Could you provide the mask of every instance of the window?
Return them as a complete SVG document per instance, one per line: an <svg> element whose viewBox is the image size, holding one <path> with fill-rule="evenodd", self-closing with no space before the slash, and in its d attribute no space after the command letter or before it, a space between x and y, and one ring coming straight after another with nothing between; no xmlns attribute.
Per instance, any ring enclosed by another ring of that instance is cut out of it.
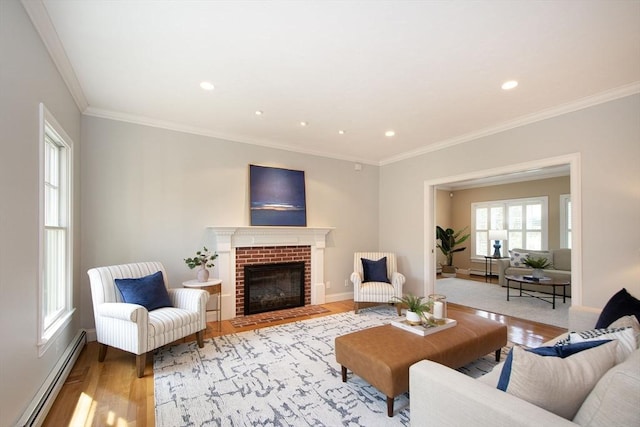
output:
<svg viewBox="0 0 640 427"><path fill-rule="evenodd" d="M567 194L568 195L560 195L560 248L571 248L572 235L571 206L571 196Z"/></svg>
<svg viewBox="0 0 640 427"><path fill-rule="evenodd" d="M473 257L481 257L492 254L492 243L488 237L490 229L506 229L508 233L508 240L502 243L504 256L506 250L516 248L539 250L546 248L548 239L547 218L548 214L547 197L482 202L472 204L472 234L474 238L471 243Z"/></svg>
<svg viewBox="0 0 640 427"><path fill-rule="evenodd" d="M72 150L69 137L41 103L41 193L40 207L41 216L39 310L39 351L41 356L55 335L70 321L72 312L72 208Z"/></svg>

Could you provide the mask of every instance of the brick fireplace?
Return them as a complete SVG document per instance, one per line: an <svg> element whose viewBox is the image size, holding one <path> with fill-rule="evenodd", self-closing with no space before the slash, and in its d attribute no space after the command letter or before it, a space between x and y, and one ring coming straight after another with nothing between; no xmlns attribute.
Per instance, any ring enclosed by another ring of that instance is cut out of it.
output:
<svg viewBox="0 0 640 427"><path fill-rule="evenodd" d="M278 263L300 261L305 263L304 288L304 305L311 304L311 246L257 246L255 247L242 247L236 248L235 289L236 311L236 316L244 315L245 311L245 266L264 265L268 265Z"/></svg>
<svg viewBox="0 0 640 427"><path fill-rule="evenodd" d="M324 304L324 251L326 243L326 236L333 228L301 227L208 227L213 234L210 248L219 254L212 276L222 279L222 319L231 319L244 314L244 266L248 263L274 263L286 261L305 261L305 304Z"/></svg>

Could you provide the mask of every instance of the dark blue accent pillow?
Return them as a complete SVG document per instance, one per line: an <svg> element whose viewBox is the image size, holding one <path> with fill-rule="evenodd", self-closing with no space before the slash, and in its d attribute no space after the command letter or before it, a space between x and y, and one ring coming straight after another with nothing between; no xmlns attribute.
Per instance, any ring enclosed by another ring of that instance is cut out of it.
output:
<svg viewBox="0 0 640 427"><path fill-rule="evenodd" d="M625 288L624 288L612 296L603 309L595 326L596 329L606 328L621 317L629 315L634 315L640 322L640 301L629 293Z"/></svg>
<svg viewBox="0 0 640 427"><path fill-rule="evenodd" d="M141 305L149 311L164 307L171 307L172 305L167 290L165 286L162 272L160 271L142 278L115 279L115 283L123 298L124 302Z"/></svg>
<svg viewBox="0 0 640 427"><path fill-rule="evenodd" d="M387 257L385 256L379 260L375 261L363 258L361 259L363 266L364 279L363 282L383 282L390 283L387 272Z"/></svg>
<svg viewBox="0 0 640 427"><path fill-rule="evenodd" d="M540 347L531 349L526 349L526 351L543 356L566 358L581 351L596 347L611 341L612 340L600 340L594 341L576 343L559 346ZM497 388L503 391L506 391L509 383L513 360L513 349L511 349L504 363L498 383Z"/></svg>

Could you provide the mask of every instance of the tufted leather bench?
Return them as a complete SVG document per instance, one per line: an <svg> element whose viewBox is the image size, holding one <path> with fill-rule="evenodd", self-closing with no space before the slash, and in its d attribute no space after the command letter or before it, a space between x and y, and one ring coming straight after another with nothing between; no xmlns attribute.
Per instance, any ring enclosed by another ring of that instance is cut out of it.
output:
<svg viewBox="0 0 640 427"><path fill-rule="evenodd" d="M460 312L455 315L457 326L423 337L390 325L374 327L337 337L335 341L336 361L342 366L342 381L347 382L347 368L368 382L387 396L387 416L392 417L395 397L409 390L409 367L416 362L427 359L452 368L459 368L493 351L498 362L501 350L507 343L507 326L472 314Z"/></svg>

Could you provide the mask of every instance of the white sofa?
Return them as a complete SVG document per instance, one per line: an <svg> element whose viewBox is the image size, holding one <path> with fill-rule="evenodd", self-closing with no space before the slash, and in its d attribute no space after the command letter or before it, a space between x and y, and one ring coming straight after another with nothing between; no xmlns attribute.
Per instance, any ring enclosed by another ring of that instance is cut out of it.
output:
<svg viewBox="0 0 640 427"><path fill-rule="evenodd" d="M622 418L610 418L610 412L600 412L588 423L577 424L510 394L496 388L503 363L498 364L493 371L478 379L474 379L457 371L431 361L422 361L410 366L410 403L411 423L412 427L427 426L529 426L564 426L587 425L594 427L602 425L613 426L640 426L640 350L635 350L628 359L610 370L612 375L614 369L621 370L608 385L605 395L597 394L594 398L603 399L600 408L604 411L613 408L614 415ZM581 307L570 307L569 331L578 331L592 329L597 321L600 310ZM607 422L602 422L604 416Z"/></svg>
<svg viewBox="0 0 640 427"><path fill-rule="evenodd" d="M554 249L546 251L536 251L524 249L514 249L512 250L521 253L527 253L532 257L544 257L549 259L552 264L552 268L543 270L546 276L571 281L571 249L564 248L560 249ZM506 284L505 275L531 275L533 270L527 267L516 267L510 265L511 259L497 259L498 275L498 283L505 288ZM540 286L523 284L523 289L540 291ZM567 296L571 296L571 287L566 287ZM551 287L547 292L551 293ZM542 291L547 291L544 287Z"/></svg>

